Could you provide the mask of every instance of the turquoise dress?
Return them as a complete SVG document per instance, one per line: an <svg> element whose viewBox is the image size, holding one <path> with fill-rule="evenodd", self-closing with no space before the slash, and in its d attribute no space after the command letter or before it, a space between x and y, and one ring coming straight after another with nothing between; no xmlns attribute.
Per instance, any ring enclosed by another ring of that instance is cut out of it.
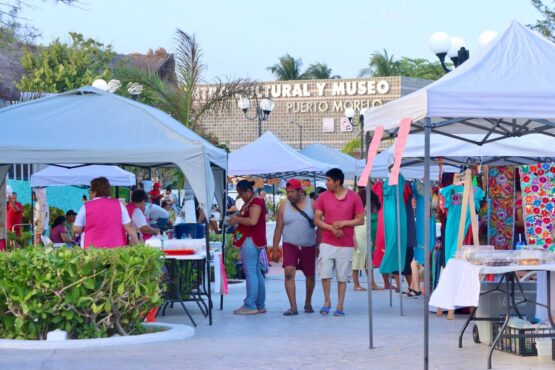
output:
<svg viewBox="0 0 555 370"><path fill-rule="evenodd" d="M444 198L445 202L444 205L447 210L447 219L445 229L445 263L454 256L456 252L460 218L461 218L463 194L464 190L464 186L460 185L451 185L441 189L441 194ZM484 197L484 192L480 187L474 186L474 199L476 210L479 211L480 207L480 202ZM470 226L470 209L468 208L464 232L464 237L467 233Z"/></svg>
<svg viewBox="0 0 555 370"><path fill-rule="evenodd" d="M421 182L413 182L413 194L415 195L416 203L416 226L417 246L415 249L414 255L416 260L419 264L424 264L424 234L425 230L424 225L425 220L424 219L425 214L424 211L424 184ZM436 220L433 212L431 213L429 225L429 233L430 237L429 242L429 248L430 252L434 248L436 239Z"/></svg>
<svg viewBox="0 0 555 370"><path fill-rule="evenodd" d="M401 250L401 270L404 268L406 255L407 233L407 221L406 210L404 202L404 187L405 181L403 176L399 174L399 180L398 185L389 186L389 179L384 182L383 189L384 225L385 227L385 253L380 267L379 272L383 274L387 274L399 271L398 242L396 204L397 199L396 192L398 192L400 204L398 208L400 212L400 234L401 238L400 242Z"/></svg>

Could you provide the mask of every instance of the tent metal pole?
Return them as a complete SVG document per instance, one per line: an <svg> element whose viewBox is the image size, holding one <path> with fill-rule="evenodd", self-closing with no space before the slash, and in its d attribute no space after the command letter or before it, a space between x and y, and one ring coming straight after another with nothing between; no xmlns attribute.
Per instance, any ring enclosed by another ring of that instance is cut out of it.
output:
<svg viewBox="0 0 555 370"><path fill-rule="evenodd" d="M211 284L211 274L210 253L209 230L209 217L205 217L204 223L205 227L205 236L206 254L206 258L205 273L207 286L208 306L208 312L209 324L211 327L213 319L212 312L213 308Z"/></svg>
<svg viewBox="0 0 555 370"><path fill-rule="evenodd" d="M224 263L225 259L225 253L226 231L226 226L224 222L223 222L226 218L227 214L227 201L228 195L227 176L227 172L228 171L224 170L223 182L224 188L223 196L224 200L223 205L224 203L225 210L222 210L222 223L221 229L222 241L221 247L222 263ZM223 310L224 298L224 293L220 288L220 310ZM225 270L225 263L224 265L224 272Z"/></svg>
<svg viewBox="0 0 555 370"><path fill-rule="evenodd" d="M403 276L402 274L403 270L402 261L401 254L402 256L401 243L401 234L400 227L401 223L400 216L400 191L405 190L400 188L398 183L396 186L396 210L397 232L397 242L398 262L398 266L399 286L397 287L399 290L400 314L402 317L404 314L403 305L402 282Z"/></svg>
<svg viewBox="0 0 555 370"><path fill-rule="evenodd" d="M424 238L424 295L423 299L424 303L424 370L428 370L429 366L429 308L430 286L430 252L429 254L430 236L431 200L430 171L430 145L431 123L430 118L426 118L425 127L424 154Z"/></svg>
<svg viewBox="0 0 555 370"><path fill-rule="evenodd" d="M374 349L373 340L373 315L372 292L373 273L372 258L372 253L371 253L373 245L371 231L371 212L372 208L371 201L371 183L369 180L366 187L366 225L367 249L367 261L368 301L368 309L369 331L369 349Z"/></svg>

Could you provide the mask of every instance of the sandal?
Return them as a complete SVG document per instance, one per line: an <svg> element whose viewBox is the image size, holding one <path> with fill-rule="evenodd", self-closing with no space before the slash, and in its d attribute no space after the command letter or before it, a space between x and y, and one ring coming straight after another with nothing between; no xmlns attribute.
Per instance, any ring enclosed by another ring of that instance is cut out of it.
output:
<svg viewBox="0 0 555 370"><path fill-rule="evenodd" d="M323 306L320 311L320 314L324 316L327 316L329 313L331 307L329 306Z"/></svg>
<svg viewBox="0 0 555 370"><path fill-rule="evenodd" d="M298 315L298 311L296 310L294 311L290 309L286 311L282 314L285 316L291 316Z"/></svg>
<svg viewBox="0 0 555 370"><path fill-rule="evenodd" d="M259 312L257 309L253 310L243 307L241 307L237 309L232 312L236 315L249 315L258 314Z"/></svg>
<svg viewBox="0 0 555 370"><path fill-rule="evenodd" d="M345 316L345 312L342 310L336 310L333 315L333 316L340 317Z"/></svg>
<svg viewBox="0 0 555 370"><path fill-rule="evenodd" d="M312 306L306 306L305 304L304 308L304 312L307 313L314 313L314 308L313 310Z"/></svg>

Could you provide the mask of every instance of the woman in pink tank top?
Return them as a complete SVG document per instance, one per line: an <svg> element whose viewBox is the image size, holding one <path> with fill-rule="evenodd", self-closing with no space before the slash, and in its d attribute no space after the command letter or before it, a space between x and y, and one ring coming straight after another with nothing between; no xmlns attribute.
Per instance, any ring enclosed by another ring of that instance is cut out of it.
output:
<svg viewBox="0 0 555 370"><path fill-rule="evenodd" d="M95 247L100 248L111 248L125 246L127 243L123 229L129 236L131 244L138 244L138 240L125 209L117 199L110 198L110 185L108 179L104 177L100 177L92 180L90 190L91 200L85 203L80 210L76 218L74 225L74 232L77 233L85 232L83 248Z"/></svg>

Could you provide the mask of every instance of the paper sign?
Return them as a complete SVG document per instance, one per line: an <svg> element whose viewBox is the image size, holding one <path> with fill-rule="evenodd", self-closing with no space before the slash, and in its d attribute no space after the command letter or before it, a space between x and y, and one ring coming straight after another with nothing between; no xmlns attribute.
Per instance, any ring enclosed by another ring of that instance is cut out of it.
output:
<svg viewBox="0 0 555 370"><path fill-rule="evenodd" d="M398 179L402 160L408 136L409 135L412 122L412 119L408 118L404 118L401 122L399 130L397 135L397 139L395 145L394 155L395 159L394 163L393 168L390 175L388 185L398 185Z"/></svg>
<svg viewBox="0 0 555 370"><path fill-rule="evenodd" d="M335 131L335 127L334 118L323 118L323 132L326 133L332 133Z"/></svg>
<svg viewBox="0 0 555 370"><path fill-rule="evenodd" d="M366 165L361 175L357 185L361 187L367 187L374 159L377 154L382 137L384 132L384 126L378 126L375 131L370 144L367 156L367 160Z"/></svg>

